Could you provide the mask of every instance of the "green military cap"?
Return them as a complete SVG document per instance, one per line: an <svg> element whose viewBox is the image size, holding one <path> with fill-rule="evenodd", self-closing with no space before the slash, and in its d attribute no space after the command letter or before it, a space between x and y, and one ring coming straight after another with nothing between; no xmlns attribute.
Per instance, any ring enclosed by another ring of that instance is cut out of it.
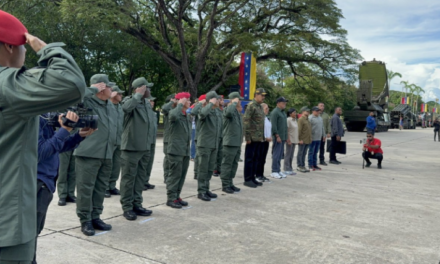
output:
<svg viewBox="0 0 440 264"><path fill-rule="evenodd" d="M90 85L96 84L99 83L105 83L108 87L110 83L108 76L109 75L103 74L96 74L92 76L90 80Z"/></svg>
<svg viewBox="0 0 440 264"><path fill-rule="evenodd" d="M211 91L207 93L206 96L206 101L208 101L212 99L212 98L216 98L219 99L220 97L215 91Z"/></svg>
<svg viewBox="0 0 440 264"><path fill-rule="evenodd" d="M166 97L166 100L165 100L167 103L171 101L171 99L175 98L175 94L174 93Z"/></svg>
<svg viewBox="0 0 440 264"><path fill-rule="evenodd" d="M228 97L228 98L232 100L232 99L239 98L241 100L245 99L244 98L240 96L241 95L237 92L233 92L229 94Z"/></svg>
<svg viewBox="0 0 440 264"><path fill-rule="evenodd" d="M109 87L112 87L112 91L115 92L120 93L118 94L122 94L126 92L122 90L115 84L115 85Z"/></svg>
<svg viewBox="0 0 440 264"><path fill-rule="evenodd" d="M263 89L265 88L260 88L256 89L255 95L256 94L260 94L265 95L268 93Z"/></svg>
<svg viewBox="0 0 440 264"><path fill-rule="evenodd" d="M136 88L140 87L144 85L149 88L153 87L154 84L153 83L149 83L144 77L142 77L135 79L132 83L132 87L135 88Z"/></svg>
<svg viewBox="0 0 440 264"><path fill-rule="evenodd" d="M303 106L300 110L301 113L305 111L310 111L310 108L307 106Z"/></svg>

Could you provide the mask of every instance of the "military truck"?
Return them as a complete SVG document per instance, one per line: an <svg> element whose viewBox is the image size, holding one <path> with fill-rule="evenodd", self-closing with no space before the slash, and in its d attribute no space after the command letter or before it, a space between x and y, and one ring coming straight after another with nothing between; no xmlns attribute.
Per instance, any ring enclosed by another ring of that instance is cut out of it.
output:
<svg viewBox="0 0 440 264"><path fill-rule="evenodd" d="M390 112L391 126L391 128L399 128L400 117L403 117L403 128L406 129L415 129L417 124L417 116L413 113L412 113L410 105L406 104L399 104Z"/></svg>
<svg viewBox="0 0 440 264"><path fill-rule="evenodd" d="M391 124L388 109L389 88L388 79L385 63L374 59L373 61L363 61L359 67L359 88L357 92L357 104L352 110L344 112L344 120L347 130L360 132L364 131L366 124L366 119L371 111L375 113L377 128L377 132L387 132Z"/></svg>

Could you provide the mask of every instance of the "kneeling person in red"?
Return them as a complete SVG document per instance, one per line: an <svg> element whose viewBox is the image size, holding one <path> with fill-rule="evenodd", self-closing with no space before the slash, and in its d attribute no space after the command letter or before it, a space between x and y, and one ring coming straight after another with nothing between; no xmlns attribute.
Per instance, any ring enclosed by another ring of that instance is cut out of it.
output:
<svg viewBox="0 0 440 264"><path fill-rule="evenodd" d="M367 133L367 140L366 144L363 145L363 153L362 155L366 162L367 162L366 167L370 167L371 165L370 159L377 159L378 161L378 166L377 164L378 169L382 169L381 165L383 158L383 151L381 148L381 141L378 139L374 138L374 135L370 133Z"/></svg>

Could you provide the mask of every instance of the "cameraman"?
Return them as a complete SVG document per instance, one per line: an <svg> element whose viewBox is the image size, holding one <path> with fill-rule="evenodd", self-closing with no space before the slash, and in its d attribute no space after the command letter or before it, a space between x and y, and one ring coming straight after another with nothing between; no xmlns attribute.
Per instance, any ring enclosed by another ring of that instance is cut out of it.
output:
<svg viewBox="0 0 440 264"><path fill-rule="evenodd" d="M0 10L0 183L0 210L4 213L0 214L0 262L21 263L31 262L34 256L35 248L37 205L35 201L37 185L36 178L37 170L38 114L65 108L80 101L84 94L86 86L82 72L70 54L61 48L65 44L59 43L48 44L29 34L23 24L16 18L8 13ZM38 63L41 68L27 70L24 66L26 51L26 42L39 57Z"/></svg>
<svg viewBox="0 0 440 264"><path fill-rule="evenodd" d="M72 128L63 125L62 116L58 116L58 121L61 127L56 133L54 127L48 122L49 114L40 115L38 149L37 183L37 238L44 227L46 215L49 205L52 200L55 187L56 179L58 175L59 159L59 153L70 151L76 148L85 137L92 134L95 130L86 128L81 129L78 133L70 135ZM65 117L73 122L77 122L79 118L74 112L69 111ZM36 253L34 254L34 263L36 263Z"/></svg>
<svg viewBox="0 0 440 264"><path fill-rule="evenodd" d="M362 155L366 162L367 162L366 167L370 167L372 163L371 163L369 159L375 159L379 160L377 165L378 169L382 169L381 162L382 164L383 156L383 152L381 148L381 142L379 139L375 139L373 134L369 131L368 133L367 131L367 140L366 144L363 145L363 153Z"/></svg>

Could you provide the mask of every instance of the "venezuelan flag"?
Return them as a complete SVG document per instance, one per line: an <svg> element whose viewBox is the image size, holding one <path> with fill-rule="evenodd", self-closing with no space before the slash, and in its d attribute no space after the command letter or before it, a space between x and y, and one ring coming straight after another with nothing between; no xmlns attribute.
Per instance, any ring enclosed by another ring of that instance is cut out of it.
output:
<svg viewBox="0 0 440 264"><path fill-rule="evenodd" d="M253 100L256 89L256 68L257 70L256 60L252 53L242 53L241 57L241 61L239 75L239 84L241 87L241 96L246 100Z"/></svg>

